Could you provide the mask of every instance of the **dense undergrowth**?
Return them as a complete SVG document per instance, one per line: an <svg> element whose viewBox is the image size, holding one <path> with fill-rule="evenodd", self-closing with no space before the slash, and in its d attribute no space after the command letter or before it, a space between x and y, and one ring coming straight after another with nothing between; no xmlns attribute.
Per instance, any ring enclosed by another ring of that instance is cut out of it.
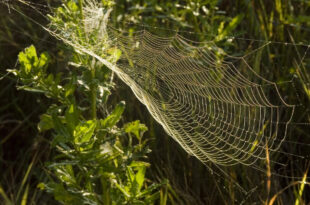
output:
<svg viewBox="0 0 310 205"><path fill-rule="evenodd" d="M0 204L172 204L307 204L310 200L309 186L302 185L293 179L276 177L268 178L270 172L259 172L243 166L222 168L230 177L218 177L196 159L188 156L162 129L148 114L146 108L137 101L129 89L106 68L94 59L80 54L53 38L39 26L11 8L5 1L0 6L0 127L1 131L0 146ZM310 4L306 1L293 1L270 0L250 1L245 0L231 1L205 0L197 1L130 1L116 0L111 16L116 27L129 28L133 31L141 28L141 22L151 30L167 35L171 30L160 30L151 26L184 31L194 31L196 35L184 32L183 34L198 41L213 40L228 52L234 52L236 45L247 53L269 41L309 44L309 26ZM307 113L309 109L309 74L310 56L306 51L307 47L289 46L282 44L272 44L263 52L258 51L248 59L258 74L278 83L281 91L285 93L285 99L302 104L297 114L296 122L309 122ZM302 156L309 156L310 131L309 126L297 124L291 127L287 141L297 141L305 146L286 144L281 148L284 152ZM310 161L279 154L273 156L274 160L288 164L285 170L280 170L280 174L290 176L306 176ZM48 23L27 6L12 2L13 7L44 25ZM36 5L60 6L58 1L39 1ZM249 193L245 194L233 185L235 179ZM295 85L283 83L293 77ZM79 8L79 1L71 1L74 7ZM231 45L231 37L235 37L235 43ZM275 164L270 170L278 170ZM265 42L253 41L256 39L265 40ZM216 170L211 163L207 165ZM297 63L292 59L300 59Z"/></svg>

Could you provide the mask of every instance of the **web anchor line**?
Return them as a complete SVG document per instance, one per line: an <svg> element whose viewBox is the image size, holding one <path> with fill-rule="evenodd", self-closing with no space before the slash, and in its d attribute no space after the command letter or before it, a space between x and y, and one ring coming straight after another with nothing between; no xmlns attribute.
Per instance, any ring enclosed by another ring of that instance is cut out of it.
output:
<svg viewBox="0 0 310 205"><path fill-rule="evenodd" d="M22 4L26 9L30 8L35 11L37 12L45 18L48 19L42 12L50 13L54 10L58 8L59 7L54 7L50 5L46 5L29 1L21 0L12 0L14 1L6 0L1 0L0 3L2 3L8 7L9 12L11 12L11 8L12 9L16 11L16 9L13 4L13 2L18 2ZM267 43L278 44L295 46L310 47L310 44L302 43L297 43L281 41L275 41L263 39L247 38L242 37L238 37L238 35L230 35L232 36L227 36L224 38L233 40L235 39L247 41L258 42ZM123 22L121 23L131 26L143 27L146 28L151 28L155 30L164 30L179 33L182 35L182 33L186 34L197 34L197 32L192 31L188 31L173 29L165 28L157 26L154 26L148 25L142 22L136 23L123 20ZM216 37L217 35L216 34L204 33L205 34L200 33L199 35L209 36L212 37ZM310 30L309 28L301 27L306 30ZM201 43L202 42L194 41L193 42ZM118 4L113 6L118 7Z"/></svg>
<svg viewBox="0 0 310 205"><path fill-rule="evenodd" d="M176 33L179 33L180 35L185 34L190 34L206 36L212 37L214 38L218 36L216 34L204 33L199 33L192 31L186 31L174 29L165 28L156 26L152 26L142 23L144 22L139 22L139 24L131 22L125 22L127 21L123 22L123 23L129 26L136 26L140 27L142 25L143 28L149 28L155 30L159 30L168 31ZM298 43L282 41L277 41L260 39L248 38L238 37L237 35L233 35L231 36L226 36L225 39L236 40L241 40L254 42L258 42L272 44L280 44L288 46L295 46L310 47L310 44L302 43ZM202 42L190 40L190 41L198 43L202 43Z"/></svg>

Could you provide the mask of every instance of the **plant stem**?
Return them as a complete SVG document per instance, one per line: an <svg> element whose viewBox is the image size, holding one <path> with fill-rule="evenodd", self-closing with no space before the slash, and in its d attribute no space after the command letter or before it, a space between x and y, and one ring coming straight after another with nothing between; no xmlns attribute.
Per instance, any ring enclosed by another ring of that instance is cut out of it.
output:
<svg viewBox="0 0 310 205"><path fill-rule="evenodd" d="M84 20L83 9L83 0L78 0L79 6L80 11L81 19Z"/></svg>
<svg viewBox="0 0 310 205"><path fill-rule="evenodd" d="M91 111L91 117L92 119L96 119L97 118L96 113L96 106L97 90L97 86L95 82L94 82L96 70L94 65L91 69L91 108L90 113Z"/></svg>
<svg viewBox="0 0 310 205"><path fill-rule="evenodd" d="M107 182L108 179L104 178L106 177L102 177L101 180L101 182L103 190L103 203L104 205L108 205L112 204L110 202L110 192Z"/></svg>

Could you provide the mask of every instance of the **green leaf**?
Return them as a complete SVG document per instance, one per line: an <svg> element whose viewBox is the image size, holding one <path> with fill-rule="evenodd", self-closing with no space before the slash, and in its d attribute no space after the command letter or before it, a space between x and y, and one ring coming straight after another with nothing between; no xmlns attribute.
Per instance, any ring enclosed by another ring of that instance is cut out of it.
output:
<svg viewBox="0 0 310 205"><path fill-rule="evenodd" d="M151 164L146 162L140 161L134 161L128 166L133 167L149 167L150 165Z"/></svg>
<svg viewBox="0 0 310 205"><path fill-rule="evenodd" d="M150 186L149 186L141 192L139 193L138 197L145 196L149 195L150 194L156 190L164 184L165 183L161 183L159 184L153 184Z"/></svg>
<svg viewBox="0 0 310 205"><path fill-rule="evenodd" d="M64 203L65 204L81 204L82 199L76 195L74 195L68 191L68 190L64 188L63 184L59 183L52 183L51 185L51 189L53 192L54 196L56 200Z"/></svg>
<svg viewBox="0 0 310 205"><path fill-rule="evenodd" d="M22 70L25 74L29 74L32 68L38 63L38 59L35 47L32 44L30 47L26 48L24 52L20 52L18 56L19 62L21 64L21 68Z"/></svg>
<svg viewBox="0 0 310 205"><path fill-rule="evenodd" d="M65 96L66 98L74 94L75 90L76 90L77 80L77 75L75 73L71 73L69 74L70 76L70 82L65 85L64 84Z"/></svg>
<svg viewBox="0 0 310 205"><path fill-rule="evenodd" d="M59 167L56 167L55 169L55 173L58 178L63 182L68 185L72 185L76 183L74 175L74 171L73 170L72 165L68 164L67 165Z"/></svg>
<svg viewBox="0 0 310 205"><path fill-rule="evenodd" d="M125 196L125 197L129 198L131 196L130 193L127 192L123 186L119 184L115 181L113 181L115 185Z"/></svg>
<svg viewBox="0 0 310 205"><path fill-rule="evenodd" d="M43 73L45 72L44 68L45 69L48 63L50 58L48 54L45 52L40 55L40 58L38 58L37 54L36 49L32 44L31 46L25 49L24 52L20 52L18 56L19 61L20 65L21 76L19 77L25 78L30 77L37 78L39 73ZM32 75L29 74L32 73Z"/></svg>
<svg viewBox="0 0 310 205"><path fill-rule="evenodd" d="M226 26L223 30L224 25L223 22L221 23L219 28L218 29L218 34L215 40L217 41L221 41L222 40L236 28L243 18L244 16L244 14L240 14L238 15L232 19L228 25L229 26Z"/></svg>
<svg viewBox="0 0 310 205"><path fill-rule="evenodd" d="M52 117L54 125L54 128L56 132L56 135L54 139L53 144L57 144L61 142L65 143L70 141L72 138L72 136L70 132L66 126L64 124L63 120L55 114L53 114Z"/></svg>
<svg viewBox="0 0 310 205"><path fill-rule="evenodd" d="M156 201L160 196L160 192L155 192L155 193L149 196L148 194L146 197L145 202L148 204L153 204L155 200ZM162 202L164 203L159 203L162 204L166 205L166 202Z"/></svg>
<svg viewBox="0 0 310 205"><path fill-rule="evenodd" d="M129 167L127 167L127 170L128 178L132 184L133 181L134 183L135 176L133 170Z"/></svg>
<svg viewBox="0 0 310 205"><path fill-rule="evenodd" d="M52 116L51 116L47 114L44 114L40 116L40 122L38 124L38 128L39 132L42 132L53 128L54 126L54 125L53 121Z"/></svg>
<svg viewBox="0 0 310 205"><path fill-rule="evenodd" d="M138 171L135 176L135 179L138 184L138 191L139 193L141 189L145 179L145 175L146 167L140 167L139 166Z"/></svg>
<svg viewBox="0 0 310 205"><path fill-rule="evenodd" d="M41 53L37 66L39 66L37 67L43 69L48 63L50 59L50 58L47 52L45 52Z"/></svg>
<svg viewBox="0 0 310 205"><path fill-rule="evenodd" d="M20 89L31 92L38 93L45 93L46 91L41 89L37 87L22 86L18 87L18 89Z"/></svg>
<svg viewBox="0 0 310 205"><path fill-rule="evenodd" d="M140 193L140 191L143 185L145 178L145 176L146 166L142 165L142 166L135 167L136 172L134 172L132 166L128 166L127 169L128 178L130 181L129 185L130 189L131 195L135 196ZM140 164L142 164L141 162Z"/></svg>
<svg viewBox="0 0 310 205"><path fill-rule="evenodd" d="M120 120L125 108L125 102L123 101L121 101L115 108L111 114L106 118L104 120L100 120L101 126L104 128L110 128L112 127Z"/></svg>
<svg viewBox="0 0 310 205"><path fill-rule="evenodd" d="M122 52L120 49L114 48L112 48L108 50L108 54L110 54L111 58L111 62L115 62L118 61L121 56Z"/></svg>
<svg viewBox="0 0 310 205"><path fill-rule="evenodd" d="M76 105L75 104L71 104L67 109L65 113L65 120L67 124L67 127L71 130L69 131L73 132L77 125L79 121L79 119L80 113Z"/></svg>
<svg viewBox="0 0 310 205"><path fill-rule="evenodd" d="M79 11L79 8L77 4L73 1L69 1L67 4L68 8L72 11L75 12Z"/></svg>
<svg viewBox="0 0 310 205"><path fill-rule="evenodd" d="M74 138L74 140L75 144L80 145L81 145L84 143L88 143L90 140L95 130L96 126L96 121L94 120L88 120L90 121L79 123L81 124L77 125L75 129L73 134Z"/></svg>
<svg viewBox="0 0 310 205"><path fill-rule="evenodd" d="M37 185L37 189L38 188L41 190L45 190L45 184L44 183L40 183Z"/></svg>
<svg viewBox="0 0 310 205"><path fill-rule="evenodd" d="M127 124L124 126L126 134L127 133L132 133L140 140L142 137L144 132L148 130L148 129L144 124L140 124L140 121L138 120Z"/></svg>

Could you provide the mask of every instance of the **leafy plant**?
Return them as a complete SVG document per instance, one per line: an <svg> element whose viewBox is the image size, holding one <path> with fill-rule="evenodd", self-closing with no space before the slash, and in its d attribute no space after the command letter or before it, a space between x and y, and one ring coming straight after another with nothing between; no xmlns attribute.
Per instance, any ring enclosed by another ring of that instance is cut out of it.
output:
<svg viewBox="0 0 310 205"><path fill-rule="evenodd" d="M81 73L70 71L66 73L48 74L47 70L50 59L48 53L42 53L38 58L35 46L30 46L19 54L20 69L8 70L19 78L21 83L17 88L29 91L43 93L53 101L46 113L41 115L38 127L40 132L50 131L53 136L52 145L55 149L56 153L53 161L46 164L50 175L48 183L39 183L39 188L53 194L56 200L64 204L153 204L160 196L159 188L166 182L159 184L147 182L145 174L150 164L145 161L150 150L147 145L147 140L142 137L147 127L138 121L126 124L122 127L117 127L125 108L125 102L119 102L112 111L103 118L96 118L87 112L92 102L87 97L92 94L91 88L96 87L96 102L106 103L113 84L109 81L110 71L103 67L99 63L95 63L95 75L91 76L90 71L86 66L79 66ZM78 61L84 57L77 54L73 54L74 65L85 65L85 61ZM78 102L89 102L84 105Z"/></svg>
<svg viewBox="0 0 310 205"><path fill-rule="evenodd" d="M48 182L40 183L37 187L54 195L55 199L63 204L151 204L160 198L159 188L167 182L156 184L146 179L146 170L151 166L147 161L147 154L151 151L147 145L148 140L143 138L143 134L147 131L147 127L138 121L125 124L120 127L116 125L120 121L125 108L125 102L119 102L110 113L108 107L108 98L114 85L112 72L94 59L84 56L73 51L69 57L71 61L67 63L69 70L62 72L48 72L49 63L53 60L45 51L38 56L36 49L33 45L18 54L20 68L7 70L18 78L20 82L17 89L41 93L50 99L50 105L46 113L42 114L37 128L40 132L50 133L53 137L51 144L55 151L53 161L45 163L49 178ZM76 23L78 18L84 19L81 8L82 4L77 4L73 1L68 1L67 3L55 10L55 17L50 16L51 22L58 24L65 23L71 26L70 22ZM118 51L114 49L109 49L107 58L115 62L119 56ZM72 28L78 36L84 28L80 26ZM101 109L101 117L97 117L98 109ZM91 35L86 38L95 41Z"/></svg>

